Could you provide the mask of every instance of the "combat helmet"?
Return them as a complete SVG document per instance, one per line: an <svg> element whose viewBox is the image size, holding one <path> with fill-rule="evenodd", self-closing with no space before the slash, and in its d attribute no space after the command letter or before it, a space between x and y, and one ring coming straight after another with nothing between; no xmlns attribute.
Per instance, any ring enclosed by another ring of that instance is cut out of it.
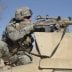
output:
<svg viewBox="0 0 72 72"><path fill-rule="evenodd" d="M32 12L30 8L26 7L23 7L19 8L16 10L15 17L17 20L21 20L22 18L31 17L32 16Z"/></svg>

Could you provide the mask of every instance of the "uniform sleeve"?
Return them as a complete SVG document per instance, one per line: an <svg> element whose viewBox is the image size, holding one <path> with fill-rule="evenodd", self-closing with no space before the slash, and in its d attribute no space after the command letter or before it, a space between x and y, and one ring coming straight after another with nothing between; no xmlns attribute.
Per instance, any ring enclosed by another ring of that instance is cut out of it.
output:
<svg viewBox="0 0 72 72"><path fill-rule="evenodd" d="M18 30L12 26L11 25L7 26L6 30L8 31L6 31L8 36L11 40L15 41L24 37L25 35L30 33L34 28L33 23L32 25L28 25L23 28L19 30Z"/></svg>
<svg viewBox="0 0 72 72"><path fill-rule="evenodd" d="M25 33L28 34L33 31L34 31L34 25L32 24L30 25L25 26L22 30L25 30Z"/></svg>
<svg viewBox="0 0 72 72"><path fill-rule="evenodd" d="M23 31L19 31L14 28L13 26L9 25L9 27L8 25L6 29L7 35L12 41L15 41L24 37L25 33L24 29Z"/></svg>

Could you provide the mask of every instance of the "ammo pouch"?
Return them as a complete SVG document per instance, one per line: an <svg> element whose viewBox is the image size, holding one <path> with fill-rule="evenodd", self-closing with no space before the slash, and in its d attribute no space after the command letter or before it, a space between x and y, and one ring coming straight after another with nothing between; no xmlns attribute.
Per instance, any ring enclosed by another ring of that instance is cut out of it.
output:
<svg viewBox="0 0 72 72"><path fill-rule="evenodd" d="M23 50L29 52L32 50L33 46L32 44L34 40L32 36L29 34L30 35L25 35L23 38L18 41L18 43L20 47L19 51L20 50Z"/></svg>

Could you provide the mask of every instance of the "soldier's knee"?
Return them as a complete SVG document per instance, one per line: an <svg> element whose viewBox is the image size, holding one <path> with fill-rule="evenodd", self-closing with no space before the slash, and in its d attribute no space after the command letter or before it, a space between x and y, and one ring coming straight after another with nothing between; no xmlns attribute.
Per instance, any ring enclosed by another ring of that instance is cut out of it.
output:
<svg viewBox="0 0 72 72"><path fill-rule="evenodd" d="M23 55L19 57L20 64L23 65L31 63L32 61L29 56L25 55Z"/></svg>

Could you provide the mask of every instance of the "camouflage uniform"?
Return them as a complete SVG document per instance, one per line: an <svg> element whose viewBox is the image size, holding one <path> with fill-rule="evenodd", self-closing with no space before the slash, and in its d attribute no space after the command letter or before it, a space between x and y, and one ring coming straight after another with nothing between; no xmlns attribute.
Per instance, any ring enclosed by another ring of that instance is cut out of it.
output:
<svg viewBox="0 0 72 72"><path fill-rule="evenodd" d="M3 41L0 41L0 58L3 58L6 62L10 56L9 51L7 44Z"/></svg>
<svg viewBox="0 0 72 72"><path fill-rule="evenodd" d="M9 57L9 62L10 60L11 64L19 65L26 64L32 62L32 58L30 54L29 54L32 49L32 45L33 39L31 35L31 34L33 30L33 25L31 21L29 20L32 15L32 14L31 10L27 7L24 7L17 9L15 14L15 18L12 19L9 24L6 28L6 30L3 36L2 40L6 42L8 44L8 48L11 55L11 57ZM24 20L22 19L26 19L26 21Z"/></svg>

